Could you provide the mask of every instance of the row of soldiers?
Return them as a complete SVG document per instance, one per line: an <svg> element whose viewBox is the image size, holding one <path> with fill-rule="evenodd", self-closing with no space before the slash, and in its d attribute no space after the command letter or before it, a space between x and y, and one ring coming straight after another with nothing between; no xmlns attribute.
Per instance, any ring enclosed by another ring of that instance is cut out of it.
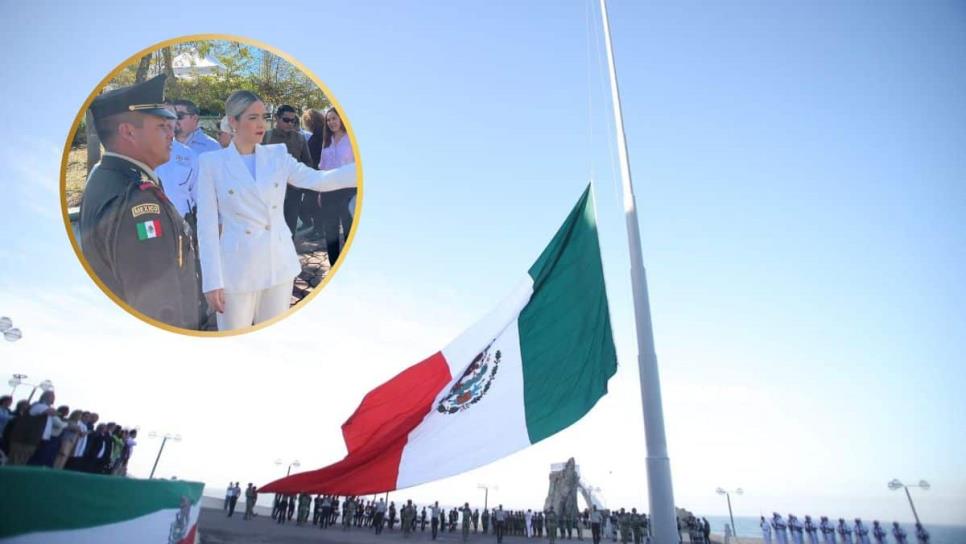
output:
<svg viewBox="0 0 966 544"><path fill-rule="evenodd" d="M910 542L908 533L897 522L893 522L891 531L881 525L878 520L874 520L871 528L867 527L860 518L855 518L853 523L846 522L844 518L839 518L837 526L826 517L822 515L817 525L808 514L802 522L794 514L789 514L787 523L776 511L770 521L761 516L761 527L765 544L772 544L773 534L776 544L788 544L789 540L794 544L803 544L807 540L811 544L872 544L873 540L877 544L887 544L890 532L896 544L906 544ZM927 530L918 521L915 525L915 536L917 544L928 544L930 536Z"/></svg>
<svg viewBox="0 0 966 544"><path fill-rule="evenodd" d="M311 512L311 523L324 529L337 524L347 531L353 528L374 528L376 534L381 534L386 526L392 531L398 521L405 538L417 530L425 532L429 525L434 540L439 532L454 532L461 528L465 540L470 531L496 535L498 544L505 535L542 538L546 536L552 543L559 538L582 540L584 531L589 529L595 544L608 534L616 541L619 534L621 543L641 544L650 532L650 524L646 515L635 510L599 511L596 506L574 516L567 513L559 514L552 507L545 511L504 510L501 505L491 509L471 509L467 503L461 508L441 509L437 503L420 509L409 500L398 510L394 501L386 503L384 499L366 501L358 497L349 496L342 499L332 495L318 495L313 498L307 492L296 495L276 494L271 518L280 524L294 520L299 525L308 524Z"/></svg>

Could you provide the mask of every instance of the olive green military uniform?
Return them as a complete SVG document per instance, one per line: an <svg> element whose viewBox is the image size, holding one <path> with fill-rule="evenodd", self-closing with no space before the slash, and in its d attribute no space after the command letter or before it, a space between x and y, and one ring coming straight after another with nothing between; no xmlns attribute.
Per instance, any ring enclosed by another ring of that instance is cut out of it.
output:
<svg viewBox="0 0 966 544"><path fill-rule="evenodd" d="M166 324L187 329L198 329L200 325L200 286L190 228L162 190L159 181L149 165L116 153L106 152L101 160L92 170L88 178L80 208L80 241L83 254L92 271L106 288L140 313ZM163 105L164 74L147 81L103 93L92 102L90 110L96 124L105 122L117 115L135 113L174 120L176 116Z"/></svg>
<svg viewBox="0 0 966 544"><path fill-rule="evenodd" d="M554 543L557 535L558 519L556 512L552 510L545 513L545 523L549 540L550 543Z"/></svg>

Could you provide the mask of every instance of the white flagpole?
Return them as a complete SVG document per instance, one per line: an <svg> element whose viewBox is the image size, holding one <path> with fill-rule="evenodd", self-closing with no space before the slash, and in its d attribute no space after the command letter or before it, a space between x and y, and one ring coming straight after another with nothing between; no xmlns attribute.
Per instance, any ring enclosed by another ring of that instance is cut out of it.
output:
<svg viewBox="0 0 966 544"><path fill-rule="evenodd" d="M645 431L649 505L653 540L654 544L675 544L679 542L669 459L667 449L660 385L649 304L646 275L642 255L640 233L623 122L620 97L605 0L600 1L611 88L611 95L618 143L617 147L621 171L626 226L628 237L638 352L638 361Z"/></svg>

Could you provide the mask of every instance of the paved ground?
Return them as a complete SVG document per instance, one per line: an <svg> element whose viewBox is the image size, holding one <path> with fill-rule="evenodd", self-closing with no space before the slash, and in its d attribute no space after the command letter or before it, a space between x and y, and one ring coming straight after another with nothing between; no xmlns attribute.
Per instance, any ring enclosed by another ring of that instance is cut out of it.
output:
<svg viewBox="0 0 966 544"><path fill-rule="evenodd" d="M243 512L236 512L235 517L229 518L219 509L202 508L199 524L201 544L264 544L268 543L291 544L319 543L375 544L414 542L433 542L428 525L425 533L417 531L411 538L404 538L398 527L393 531L384 530L383 534L376 536L372 528L353 528L350 532L342 531L340 527L331 527L322 531L318 526L307 525L299 527L294 522L278 526L268 517L262 516L246 521L242 519ZM458 529L455 533L441 533L435 542L454 544L462 542L461 534ZM469 543L496 544L495 536L470 533ZM521 537L505 537L504 543L509 544L515 543L524 544L527 540Z"/></svg>
<svg viewBox="0 0 966 544"><path fill-rule="evenodd" d="M416 531L411 538L404 538L398 527L392 532L385 530L382 535L375 535L372 528L354 528L347 532L336 526L323 530L311 525L299 526L292 522L277 526L270 517L260 516L248 521L242 519L243 512L236 512L234 517L228 519L222 510L213 508L202 508L199 524L201 544L265 544L269 543L290 544L325 543L368 544L404 543L412 542L432 543L431 534L428 526L425 532ZM435 542L455 544L463 542L461 531L440 533ZM471 531L468 542L475 543L495 544L497 538L492 534L485 535ZM546 543L547 539L531 540L517 536L505 536L504 544ZM573 540L557 539L560 544L583 542L591 543L590 535L586 533L583 541L578 541L575 534ZM718 535L712 535L713 542L720 542ZM754 539L742 539L741 544L746 544ZM601 543L612 544L611 539L604 539Z"/></svg>

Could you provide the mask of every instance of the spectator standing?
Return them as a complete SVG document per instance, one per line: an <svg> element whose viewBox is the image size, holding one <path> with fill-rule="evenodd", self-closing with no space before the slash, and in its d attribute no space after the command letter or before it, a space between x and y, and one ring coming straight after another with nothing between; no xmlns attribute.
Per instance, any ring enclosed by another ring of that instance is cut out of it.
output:
<svg viewBox="0 0 966 544"><path fill-rule="evenodd" d="M298 161L310 167L318 169L313 165L307 142L298 129L298 117L293 106L287 105L281 105L275 112L275 127L265 133L262 143L264 145L284 143L290 155ZM284 217L294 239L296 231L304 190L289 185L286 189L283 207Z"/></svg>
<svg viewBox="0 0 966 544"><path fill-rule="evenodd" d="M326 240L327 253L330 264L334 265L341 251L340 230L347 240L353 219L350 210L354 209L355 198L357 193L356 187L326 193L322 196L317 218L321 221ZM324 134L320 160L318 164L319 170L331 170L356 161L350 140L337 110L330 108L325 115Z"/></svg>

